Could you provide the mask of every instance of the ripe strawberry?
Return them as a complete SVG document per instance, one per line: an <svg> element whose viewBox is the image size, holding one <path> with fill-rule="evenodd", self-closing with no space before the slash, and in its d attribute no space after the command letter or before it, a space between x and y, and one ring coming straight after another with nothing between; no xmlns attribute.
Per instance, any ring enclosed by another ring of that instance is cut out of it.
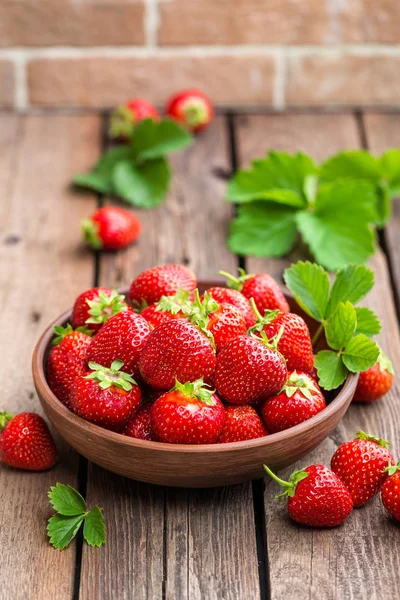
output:
<svg viewBox="0 0 400 600"><path fill-rule="evenodd" d="M171 296L177 293L179 289L193 293L197 286L195 274L186 267L176 264L169 264L151 268L143 272L132 282L130 290L130 297L133 305L140 306L153 304L157 302L164 296Z"/></svg>
<svg viewBox="0 0 400 600"><path fill-rule="evenodd" d="M367 403L372 402L380 398L384 395L391 389L394 379L394 370L391 362L381 349L381 351L376 364L365 372L360 373L358 382L353 401L358 402Z"/></svg>
<svg viewBox="0 0 400 600"><path fill-rule="evenodd" d="M166 114L173 119L185 125L187 129L193 132L197 132L207 127L214 117L214 109L212 104L205 94L198 90L194 89L187 89L173 95L169 100L166 107Z"/></svg>
<svg viewBox="0 0 400 600"><path fill-rule="evenodd" d="M383 505L392 517L400 522L400 462L395 465L387 468L388 477L382 487L381 492L381 497Z"/></svg>
<svg viewBox="0 0 400 600"><path fill-rule="evenodd" d="M167 390L172 388L176 379L187 382L194 382L202 377L207 381L214 372L216 359L212 343L205 334L195 326L184 319L170 319L155 328L148 337L141 353L140 360L140 372L145 382L154 388Z"/></svg>
<svg viewBox="0 0 400 600"><path fill-rule="evenodd" d="M304 373L293 371L288 374L288 378L279 394L268 398L262 409L262 416L269 431L273 433L290 428L310 418L322 410L326 407L325 399L317 383L308 375Z"/></svg>
<svg viewBox="0 0 400 600"><path fill-rule="evenodd" d="M107 288L100 288L96 287L88 290L79 295L74 304L71 320L73 328L84 327L97 332L108 319L119 312L131 310L124 300L124 296L119 294L114 290Z"/></svg>
<svg viewBox="0 0 400 600"><path fill-rule="evenodd" d="M141 232L141 224L137 216L132 212L122 208L111 206L106 206L99 209L89 218L82 221L81 225L85 240L90 246L96 250L108 250L115 251L124 248L136 240L139 236Z"/></svg>
<svg viewBox="0 0 400 600"><path fill-rule="evenodd" d="M293 471L288 483L278 477L264 464L264 469L274 480L285 488L284 492L276 498L288 496L288 511L291 518L298 523L314 527L330 527L341 525L351 513L353 506L351 495L337 475L327 467L317 464L308 467L301 471Z"/></svg>
<svg viewBox="0 0 400 600"><path fill-rule="evenodd" d="M181 289L177 293L172 296L163 296L158 302L147 307L141 312L141 316L147 320L154 328L169 319L184 318L186 313L188 313L191 309L191 303L189 300L190 293Z"/></svg>
<svg viewBox="0 0 400 600"><path fill-rule="evenodd" d="M377 494L382 486L388 474L385 468L389 465L394 465L395 462L393 457L387 448L388 444L385 440L379 439L359 431L355 440L341 444L334 454L331 461L331 468L340 478L346 486L353 498L354 506L362 506L371 498Z"/></svg>
<svg viewBox="0 0 400 600"><path fill-rule="evenodd" d="M241 292L249 301L252 297L258 310L262 315L267 310L278 310L283 313L288 313L290 309L286 299L276 280L271 275L263 273L253 275L247 274L243 269L239 269L239 277L236 277L224 271L220 271L220 274L228 278L228 286Z"/></svg>
<svg viewBox="0 0 400 600"><path fill-rule="evenodd" d="M223 406L216 394L204 387L202 377L198 381L181 384L177 379L174 387L155 401L151 408L151 421L154 434L159 441L172 443L191 444L210 444L216 442L223 426L225 415Z"/></svg>
<svg viewBox="0 0 400 600"><path fill-rule="evenodd" d="M119 431L127 425L141 404L141 391L132 376L120 370L123 366L123 362L119 360L114 360L109 369L90 361L88 367L93 370L75 379L70 397L71 407L73 411L82 418L95 424L114 431Z"/></svg>
<svg viewBox="0 0 400 600"><path fill-rule="evenodd" d="M70 407L69 398L71 387L76 377L84 371L86 364L86 357L88 349L92 342L92 338L88 335L80 331L72 329L71 325L67 324L65 328L61 326L55 326L54 329L57 336L53 341L53 347L49 354L47 366L47 379L50 388L60 401L68 407Z"/></svg>
<svg viewBox="0 0 400 600"><path fill-rule="evenodd" d="M241 292L232 289L221 287L212 287L205 291L220 304L226 303L237 307L242 314L245 320L247 329L251 327L256 323L256 318L250 304L249 300L243 296Z"/></svg>
<svg viewBox="0 0 400 600"><path fill-rule="evenodd" d="M151 422L151 411L152 403L148 402L140 408L133 418L128 424L122 432L122 434L133 438L151 441L155 439L152 431Z"/></svg>
<svg viewBox="0 0 400 600"><path fill-rule="evenodd" d="M51 434L46 423L41 416L34 413L24 412L14 416L6 412L0 413L0 460L6 464L16 468L37 471L45 470L50 468L55 464L56 458L56 448Z"/></svg>
<svg viewBox="0 0 400 600"><path fill-rule="evenodd" d="M91 361L102 365L106 367L111 367L112 362L116 360L121 360L124 364L124 371L134 376L139 373L139 357L147 338L151 332L151 328L148 322L139 315L130 311L128 312L121 312L113 316L102 328L96 335L92 342L87 354L87 361Z"/></svg>
<svg viewBox="0 0 400 600"><path fill-rule="evenodd" d="M268 432L256 411L250 406L225 406L225 422L221 433L218 440L219 443L226 443L254 439L268 435Z"/></svg>
<svg viewBox="0 0 400 600"><path fill-rule="evenodd" d="M146 100L138 98L134 98L116 108L111 115L109 132L109 136L123 141L128 141L130 138L136 124L146 118L150 118L157 121L161 118L157 110L151 103Z"/></svg>
<svg viewBox="0 0 400 600"><path fill-rule="evenodd" d="M236 337L223 348L217 357L215 376L215 384L218 394L228 402L235 404L246 404L276 393L282 388L287 378L287 370L285 361L281 354L263 341L245 335Z"/></svg>

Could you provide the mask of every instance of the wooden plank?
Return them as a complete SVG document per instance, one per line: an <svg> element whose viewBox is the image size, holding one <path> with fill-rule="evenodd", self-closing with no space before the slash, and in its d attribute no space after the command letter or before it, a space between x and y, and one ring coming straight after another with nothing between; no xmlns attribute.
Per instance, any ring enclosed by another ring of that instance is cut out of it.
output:
<svg viewBox="0 0 400 600"><path fill-rule="evenodd" d="M300 600L319 597L331 599L369 598L393 597L397 595L396 573L399 567L399 556L395 549L399 539L399 530L384 514L378 498L364 508L356 510L344 526L337 529L320 531L299 527L287 518L285 508L280 508L274 497L277 488L270 480L266 480L264 499L270 592L272 600L296 596ZM283 116L253 117L241 123L239 130L239 144L243 164L271 147L290 151L304 149L319 159L340 149L359 145L355 120L349 115L307 115ZM397 408L399 391L398 383L385 399L371 406L351 406L343 421L325 442L293 469L319 462L328 465L332 454L340 443L353 437L360 428L393 441L394 453L400 450L400 418ZM379 341L392 358L397 368L400 368L399 338L385 258L379 251L370 263L376 274L377 283L366 304L378 312L384 324L384 331L379 337ZM277 260L247 260L250 271L264 270L278 276L291 259L298 260L295 252L290 258ZM292 467L279 474L283 477L289 477Z"/></svg>
<svg viewBox="0 0 400 600"><path fill-rule="evenodd" d="M2 193L0 208L0 329L2 333L2 367L7 374L2 383L2 407L12 412L27 410L40 411L32 380L30 365L32 350L44 327L71 304L76 294L91 283L93 276L93 256L80 248L79 221L94 209L94 199L71 193L67 187L74 172L87 169L96 158L99 147L99 119L95 116L38 116L20 117L3 114L0 118L0 182ZM77 485L77 455L57 438L60 455L57 466L45 473L31 473L0 466L0 595L4 598L66 599L73 595L76 547L74 543L62 553L48 545L45 522L51 513L47 495L50 486L58 481Z"/></svg>

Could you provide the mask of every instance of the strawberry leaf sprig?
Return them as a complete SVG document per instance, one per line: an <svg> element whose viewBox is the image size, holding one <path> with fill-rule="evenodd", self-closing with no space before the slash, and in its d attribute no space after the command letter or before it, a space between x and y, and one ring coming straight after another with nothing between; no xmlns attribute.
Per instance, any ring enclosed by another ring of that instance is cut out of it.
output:
<svg viewBox="0 0 400 600"><path fill-rule="evenodd" d="M102 194L119 197L133 205L142 208L151 208L160 204L168 192L171 178L171 171L167 158L168 154L179 150L191 144L193 138L185 129L175 122L169 119L164 119L157 121L150 119L144 119L136 125L129 144L116 147L106 152L93 167L90 172L76 175L73 180L76 185L88 188Z"/></svg>

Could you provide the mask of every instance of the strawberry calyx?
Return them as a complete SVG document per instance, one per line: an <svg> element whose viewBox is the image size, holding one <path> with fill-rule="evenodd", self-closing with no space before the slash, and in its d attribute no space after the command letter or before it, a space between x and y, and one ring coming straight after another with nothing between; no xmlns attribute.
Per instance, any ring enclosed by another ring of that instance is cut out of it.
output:
<svg viewBox="0 0 400 600"><path fill-rule="evenodd" d="M400 471L400 461L395 465L393 465L389 462L388 466L383 470L388 473L389 477L393 475L398 471Z"/></svg>
<svg viewBox="0 0 400 600"><path fill-rule="evenodd" d="M5 428L10 420L14 417L14 415L6 411L2 411L4 412L0 412L0 432L2 432Z"/></svg>
<svg viewBox="0 0 400 600"><path fill-rule="evenodd" d="M182 108L182 112L185 118L185 123L194 128L207 122L209 114L207 106L203 100L199 98L188 98L183 104Z"/></svg>
<svg viewBox="0 0 400 600"><path fill-rule="evenodd" d="M376 443L380 446L384 448L388 448L391 444L387 441L383 439L370 435L360 430L360 431L357 432L355 440L365 440L372 441Z"/></svg>
<svg viewBox="0 0 400 600"><path fill-rule="evenodd" d="M156 304L156 310L163 312L168 312L175 315L181 312L187 315L192 309L192 303L189 299L190 293L180 288L174 295L170 296L162 296L160 300Z"/></svg>
<svg viewBox="0 0 400 600"><path fill-rule="evenodd" d="M308 477L309 473L305 471L294 470L290 477L289 481L285 481L280 478L270 470L268 466L264 464L263 466L265 471L269 475L280 485L285 488L282 493L275 496L276 498L287 497L294 497L296 489L298 483Z"/></svg>
<svg viewBox="0 0 400 600"><path fill-rule="evenodd" d="M94 362L89 362L88 366L94 372L84 377L84 379L93 380L99 382L99 386L102 390L106 390L112 386L116 386L126 391L130 391L132 388L132 384L136 384L136 382L131 375L120 370L124 364L123 361L116 360L112 363L110 368L107 368Z"/></svg>
<svg viewBox="0 0 400 600"><path fill-rule="evenodd" d="M256 317L257 321L248 331L248 333L259 332L263 331L264 328L271 323L277 318L281 311L277 310L266 309L263 317L261 314L256 305L254 298L250 298L250 303L253 311Z"/></svg>
<svg viewBox="0 0 400 600"><path fill-rule="evenodd" d="M121 105L114 110L111 116L110 122L109 133L110 138L129 138L132 133L135 122L135 116L133 112L127 106Z"/></svg>
<svg viewBox="0 0 400 600"><path fill-rule="evenodd" d="M281 390L283 392L289 397L293 396L296 391L300 391L307 399L312 400L312 392L318 392L316 385L311 378L305 378L300 374L295 371L293 371Z"/></svg>
<svg viewBox="0 0 400 600"><path fill-rule="evenodd" d="M98 294L98 298L94 300L85 299L90 309L88 312L90 316L85 322L88 324L99 324L104 323L116 314L127 310L127 306L125 302L125 296L119 293L114 289L111 294L104 293L101 289Z"/></svg>
<svg viewBox="0 0 400 600"><path fill-rule="evenodd" d="M377 362L381 371L385 371L389 372L393 377L395 375L393 364L380 347L380 353L378 357Z"/></svg>
<svg viewBox="0 0 400 600"><path fill-rule="evenodd" d="M284 327L282 324L277 334L273 338L269 339L263 329L258 336L253 334L255 333L251 333L250 336L260 341L269 348L278 352L278 345L282 335L284 331Z"/></svg>
<svg viewBox="0 0 400 600"><path fill-rule="evenodd" d="M187 397L196 398L201 401L208 405L213 406L215 403L213 397L215 390L210 390L208 384L205 384L203 378L201 378L193 382L187 382L184 384L180 383L176 378L175 385L171 391L177 391Z"/></svg>
<svg viewBox="0 0 400 600"><path fill-rule="evenodd" d="M65 327L61 325L54 326L54 337L51 343L52 347L58 345L70 334L74 332L79 332L89 336L93 335L93 331L83 326L78 327L75 329L73 329L71 324L67 323Z"/></svg>
<svg viewBox="0 0 400 600"><path fill-rule="evenodd" d="M211 332L208 328L209 320L208 318L210 314L216 311L219 307L219 305L209 294L205 293L202 302L197 288L195 291L195 298L191 305L190 310L187 312L186 316L189 322L196 326L201 332L205 334L212 344L215 350L215 343L214 338Z"/></svg>
<svg viewBox="0 0 400 600"><path fill-rule="evenodd" d="M242 290L244 282L254 276L251 274L247 274L245 270L241 268L238 268L239 276L237 277L225 271L221 270L220 269L219 274L227 278L227 287L240 291Z"/></svg>
<svg viewBox="0 0 400 600"><path fill-rule="evenodd" d="M93 249L97 250L101 250L103 247L103 243L99 235L99 229L98 225L93 220L89 218L90 219L84 219L81 223L81 228L83 233L84 239Z"/></svg>

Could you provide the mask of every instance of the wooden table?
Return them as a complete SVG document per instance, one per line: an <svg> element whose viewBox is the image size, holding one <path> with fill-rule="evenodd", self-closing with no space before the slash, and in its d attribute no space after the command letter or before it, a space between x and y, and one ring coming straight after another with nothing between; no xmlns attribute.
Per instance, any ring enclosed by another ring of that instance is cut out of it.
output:
<svg viewBox="0 0 400 600"><path fill-rule="evenodd" d="M393 599L399 597L400 529L386 516L378 498L354 512L344 526L331 530L304 529L289 521L284 510L273 498L277 488L269 479L226 488L202 490L165 489L120 478L89 463L58 439L61 458L55 469L37 475L0 467L0 599L154 600L215 599L251 600L262 599ZM189 150L174 157L175 180L167 201L158 209L141 213L144 232L138 244L118 254L96 257L80 245L79 221L108 199L73 192L67 187L74 173L88 169L105 146L105 117L95 114L0 115L0 313L2 384L1 405L9 410L40 410L30 374L30 359L34 343L49 321L70 306L78 292L95 285L118 286L129 283L137 273L158 263L179 262L191 266L201 278L215 277L218 268L234 272L239 261L226 250L225 237L233 206L222 201L226 178L236 165L244 165L270 148L292 151L302 149L320 159L342 148L367 147L377 153L390 146L400 146L400 115L363 113L305 114L221 115ZM89 503L103 506L108 528L108 543L101 549L91 549L78 539L63 553L48 546L45 523L51 512L47 499L48 488L57 481L76 485ZM370 262L378 281L366 303L378 312L385 326L379 340L400 371L400 348L395 299L399 298L400 282L399 240L400 226L400 205L394 205L394 217L381 239L381 248ZM362 429L392 441L394 453L400 454L400 401L398 380L386 399L371 406L353 406L333 434L301 464L328 463L338 445ZM279 279L288 260L257 260L250 258L244 262L249 271L266 270Z"/></svg>

